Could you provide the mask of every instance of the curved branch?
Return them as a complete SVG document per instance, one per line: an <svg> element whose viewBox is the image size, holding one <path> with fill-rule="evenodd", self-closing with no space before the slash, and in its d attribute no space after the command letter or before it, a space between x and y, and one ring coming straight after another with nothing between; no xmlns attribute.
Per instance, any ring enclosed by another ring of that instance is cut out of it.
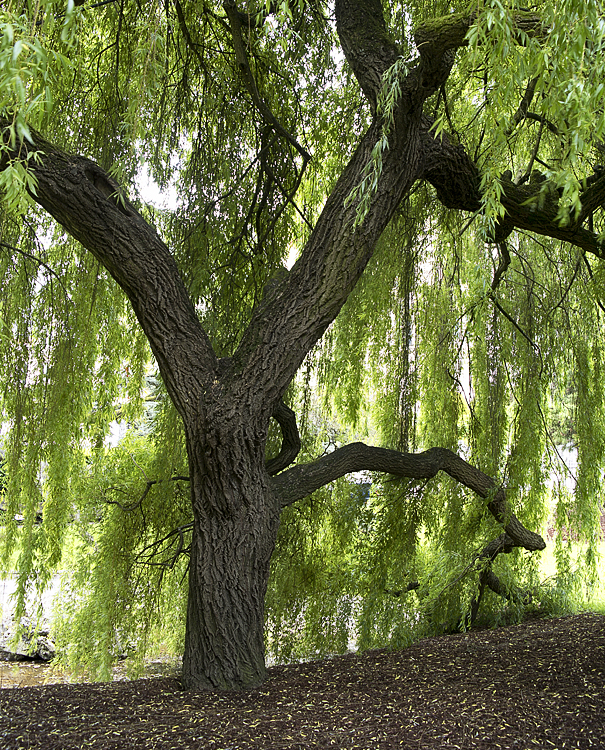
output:
<svg viewBox="0 0 605 750"><path fill-rule="evenodd" d="M422 122L423 145L425 154L423 178L435 188L440 202L448 208L460 209L475 212L481 210L481 175L476 165L470 158L462 145L454 142L446 132L441 132L437 138L434 134L434 120L424 115Z"/></svg>
<svg viewBox="0 0 605 750"><path fill-rule="evenodd" d="M450 450L436 447L419 454L402 453L393 450L368 446L362 443L353 443L338 449L312 463L295 466L273 479L273 490L280 499L283 508L305 497L326 484L348 473L365 470L389 473L399 477L426 479L434 477L439 471L443 471L487 501L487 507L516 545L532 551L544 549L546 545L541 536L525 528L509 508L503 488L497 486L494 480Z"/></svg>
<svg viewBox="0 0 605 750"><path fill-rule="evenodd" d="M265 405L269 418L271 408L282 396L307 354L337 315L369 262L378 240L398 206L422 173L423 154L418 146L418 117L410 112L409 106L417 104L408 96L417 82L417 73L406 78L400 103L394 116L396 123L389 141L389 149L383 156L382 171L373 195L372 205L361 224L357 223L357 203L348 199L364 179L372 152L381 134L381 124L375 121L371 124L331 192L301 255L288 276L266 294L254 311L234 356L234 366L243 383L252 383L271 394ZM386 34L380 0L338 0L336 7L338 30L345 51L363 85L375 94L384 72L397 59L398 51Z"/></svg>
<svg viewBox="0 0 605 750"><path fill-rule="evenodd" d="M514 130L520 122L527 117L528 111L534 96L536 87L538 81L538 77L534 77L529 81L519 106L513 118L510 126L505 133L508 136L512 135Z"/></svg>
<svg viewBox="0 0 605 750"><path fill-rule="evenodd" d="M595 173L586 179L586 188L582 191L581 196L582 210L578 221L580 224L593 212L597 209L605 205L605 170L601 167L595 170Z"/></svg>
<svg viewBox="0 0 605 750"><path fill-rule="evenodd" d="M492 293L488 297L494 306L509 322L521 335L528 343L533 350L535 354L541 361L540 375L544 369L542 352L540 348L523 329L511 314L507 312L504 308L498 301L494 293Z"/></svg>
<svg viewBox="0 0 605 750"><path fill-rule="evenodd" d="M426 22L417 27L414 33L414 40L420 54L422 83L426 98L439 88L447 79L452 67L457 49L468 45L467 35L470 28L481 19L477 12L467 10L460 13L449 14ZM513 16L513 32L520 43L527 36L543 36L544 32L542 19L537 13L518 11Z"/></svg>
<svg viewBox="0 0 605 750"><path fill-rule="evenodd" d="M188 46L196 57L202 70L206 70L206 66L202 54L200 53L199 46L194 42L186 22L184 12L179 0L174 0L175 8L180 29L183 36Z"/></svg>
<svg viewBox="0 0 605 750"><path fill-rule="evenodd" d="M299 453L301 446L300 436L297 426L295 413L284 402L280 402L275 408L272 415L275 420L279 423L282 433L282 445L279 454L266 462L266 470L270 476L272 476L283 470L293 463Z"/></svg>
<svg viewBox="0 0 605 750"><path fill-rule="evenodd" d="M497 244L500 252L500 262L495 272L491 287L492 291L496 290L503 276L506 272L511 263L511 259L506 242L504 240Z"/></svg>
<svg viewBox="0 0 605 750"><path fill-rule="evenodd" d="M450 14L433 19L418 26L414 33L414 40L422 56L429 57L437 57L450 50L459 48L467 45L467 35L470 28L480 19L477 12L468 10L458 13ZM544 35L544 28L542 19L539 14L529 11L516 11L513 16L514 31L518 34L519 41L525 36L540 37Z"/></svg>

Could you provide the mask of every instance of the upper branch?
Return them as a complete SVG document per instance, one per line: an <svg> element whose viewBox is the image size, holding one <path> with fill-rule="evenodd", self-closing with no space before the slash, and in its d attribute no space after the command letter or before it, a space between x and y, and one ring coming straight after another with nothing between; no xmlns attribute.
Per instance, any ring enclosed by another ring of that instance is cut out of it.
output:
<svg viewBox="0 0 605 750"><path fill-rule="evenodd" d="M388 32L383 13L381 0L336 0L336 14L338 34L344 54L373 110L382 84L382 74L399 58L400 52ZM415 67L410 76L414 79L417 98L420 104L444 83L450 73L456 50L467 44L467 34L472 25L477 22L478 14L472 10L460 13L450 14L425 22L415 29L414 38L420 57L420 64ZM524 35L534 36L543 34L542 18L537 13L518 11L513 16L514 29L520 37Z"/></svg>
<svg viewBox="0 0 605 750"><path fill-rule="evenodd" d="M305 497L326 484L348 473L365 470L390 473L396 476L417 479L428 479L433 477L441 470L485 499L489 510L516 545L533 551L545 549L545 543L541 536L526 529L509 508L503 489L498 488L494 480L449 450L441 448L432 448L420 454L401 453L394 450L367 446L362 443L353 443L336 450L312 463L299 465L288 470L273 479L274 492L280 498L282 506L287 506Z"/></svg>
<svg viewBox="0 0 605 750"><path fill-rule="evenodd" d="M267 394L266 409L279 400L306 355L338 314L371 257L377 241L404 196L421 174L421 160L416 133L418 121L408 95L413 87L409 84L395 115L396 124L389 141L389 150L383 157L381 176L373 196L372 205L363 222L357 224L357 204L348 199L364 178L375 145L380 135L380 123L375 120L363 137L328 198L299 260L288 275L267 293L255 310L235 356L235 368L245 383L252 383ZM398 50L388 38L379 0L338 0L336 6L337 21L342 45L367 94L374 97L385 70L397 59Z"/></svg>
<svg viewBox="0 0 605 750"><path fill-rule="evenodd" d="M605 257L605 249L597 234L583 225L590 213L597 208L605 207L605 174L601 171L589 177L580 193L583 208L578 218L571 217L567 223L561 223L559 217L559 203L560 195L555 186L547 181L535 184L515 185L506 174L501 177L502 191L501 201L506 213L496 230L494 240L500 242L516 228L568 242L600 257ZM445 132L435 137L431 130L432 121L426 116L423 120L423 136L426 155L423 177L435 187L439 200L447 207L476 212L482 210L482 197L480 187L480 172L461 144L454 143Z"/></svg>
<svg viewBox="0 0 605 750"><path fill-rule="evenodd" d="M241 14L233 0L225 0L223 7L230 21L234 48L237 62L245 84L255 105L266 123L289 142L298 152L302 156L304 165L311 159L310 155L282 125L275 116L260 94L249 64L242 36Z"/></svg>
<svg viewBox="0 0 605 750"><path fill-rule="evenodd" d="M423 23L414 31L414 40L422 58L431 59L438 58L450 50L454 50L467 45L467 35L469 30L480 18L476 11L464 11L459 13L449 14ZM543 21L539 14L529 11L516 11L513 17L514 30L520 36L543 36L544 32Z"/></svg>
<svg viewBox="0 0 605 750"><path fill-rule="evenodd" d="M420 55L419 73L424 100L445 83L451 71L457 49L467 45L467 36L469 29L481 18L476 12L466 12L450 14L422 23L414 32L414 40ZM517 11L513 17L514 31L520 40L525 36L539 36L544 33L542 20L539 15L531 12Z"/></svg>
<svg viewBox="0 0 605 750"><path fill-rule="evenodd" d="M34 132L34 146L23 142L14 158L25 159L29 150L38 151L38 158L28 160L37 180L36 191L31 197L52 215L64 228L99 260L127 295L150 344L169 392L181 414L197 408L202 388L201 377L205 372L209 378L216 366L216 358L208 338L200 324L173 257L154 229L149 226L125 197L117 183L95 163L85 158L64 154Z"/></svg>
<svg viewBox="0 0 605 750"><path fill-rule="evenodd" d="M380 118L375 118L331 193L299 260L288 275L267 294L255 310L235 356L235 368L244 382L265 391L267 416L272 404L277 403L308 352L335 318L366 267L381 234L398 206L417 180L423 177L436 186L439 196L446 205L475 211L481 209L480 174L461 146L454 146L446 136L435 138L428 118L422 116L422 105L436 85L448 76L453 59L449 52L462 44L473 17L468 14L461 20L457 17L439 19L435 28L445 29L432 38L425 29L417 31L417 40L421 50L421 59L400 83L401 94L393 112L393 126L388 133L388 149L382 151L382 168L373 190L371 204L362 222L357 222L357 207L350 197L366 177L376 142L384 135ZM371 105L375 107L385 71L399 58L399 51L388 34L380 0L336 0L336 15L339 38L346 57ZM528 207L515 203L520 227ZM537 17L532 14L526 28L537 28ZM550 220L545 231L561 231Z"/></svg>
<svg viewBox="0 0 605 750"><path fill-rule="evenodd" d="M336 11L337 29L342 50L371 106L375 109L376 102L382 83L382 75L396 60L400 53L397 47L388 33L383 13L381 0L336 0Z"/></svg>

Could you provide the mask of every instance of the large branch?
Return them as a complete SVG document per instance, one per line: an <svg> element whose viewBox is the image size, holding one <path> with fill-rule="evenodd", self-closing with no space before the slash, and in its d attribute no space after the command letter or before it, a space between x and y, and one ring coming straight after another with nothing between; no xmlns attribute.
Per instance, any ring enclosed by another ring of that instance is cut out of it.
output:
<svg viewBox="0 0 605 750"><path fill-rule="evenodd" d="M338 449L312 463L295 466L273 479L273 490L283 506L287 506L305 497L326 484L346 474L358 471L375 471L388 473L396 476L417 479L428 479L443 471L487 501L486 506L516 545L532 551L544 549L546 545L541 536L526 529L509 508L503 489L497 486L494 480L446 448L432 448L420 454L403 453L393 450L368 446L362 443L353 443Z"/></svg>
<svg viewBox="0 0 605 750"><path fill-rule="evenodd" d="M371 210L360 225L356 225L357 206L355 201L347 202L348 198L361 181L379 135L379 125L371 126L331 193L300 258L283 280L269 287L262 301L254 311L234 358L235 371L241 373L242 383L250 383L267 394L266 406L270 416L271 404L279 401L307 354L339 313L370 259L379 238L394 212L421 172L421 155L416 148L418 140L413 133L416 124L410 123L393 137L390 150L383 159L382 175L373 197Z"/></svg>
<svg viewBox="0 0 605 750"><path fill-rule="evenodd" d="M475 11L466 10L462 12L445 15L425 22L416 28L414 35L414 41L423 59L434 59L451 50L455 50L468 44L467 35L470 28L476 23L481 21L479 14ZM531 11L516 11L512 16L513 31L517 39L522 43L525 36L542 37L545 33L543 22L540 15Z"/></svg>
<svg viewBox="0 0 605 750"><path fill-rule="evenodd" d="M381 175L372 197L372 204L363 222L357 223L357 203L348 199L366 176L373 148L381 135L381 122L373 121L332 191L299 260L285 279L270 289L254 312L235 357L235 368L244 383L253 383L267 394L267 410L280 399L306 355L336 317L364 270L383 231L397 207L422 173L422 155L418 136L418 107L421 100L416 73L402 84L402 94L395 115L395 126L389 137L389 149L383 154ZM338 0L336 7L337 24L342 47L367 96L374 102L385 70L397 59L398 51L386 33L380 0Z"/></svg>
<svg viewBox="0 0 605 750"><path fill-rule="evenodd" d="M461 45L472 18L469 14L462 24L447 17L436 22L448 31L429 43L431 36L420 29L417 34L421 57L400 83L400 94L393 116L393 125L388 134L388 150L382 152L382 167L364 222L357 222L357 204L347 200L367 176L374 146L383 135L381 119L378 115L363 138L328 199L302 255L287 278L273 288L254 312L235 357L235 368L244 383L253 383L267 394L266 409L279 400L308 352L336 317L366 266L381 234L398 206L418 179L437 175L434 160L427 170L425 163L432 151L423 135L427 119L422 117L422 106L429 95L447 79L453 61L452 50ZM335 7L338 35L345 55L374 111L384 74L401 55L388 33L380 0L337 0ZM479 181L476 175L472 186L465 185L465 178L452 180L453 168L441 169L440 179L465 190L464 206L473 201L480 206Z"/></svg>
<svg viewBox="0 0 605 750"><path fill-rule="evenodd" d="M398 48L387 31L381 0L336 0L335 8L338 34L343 52L365 95L373 108L375 108L377 96L382 84L382 75L397 59L400 53Z"/></svg>
<svg viewBox="0 0 605 750"><path fill-rule="evenodd" d="M378 94L382 84L382 74L400 57L400 52L388 32L383 13L381 0L336 0L337 29L343 52L371 106L375 107ZM414 66L412 74L420 104L448 79L456 50L467 45L467 35L470 28L480 19L476 11L467 10L460 13L448 14L423 23L414 30L414 40L420 56L420 63ZM512 16L513 31L519 41L528 36L541 36L545 33L541 16L532 12L518 11Z"/></svg>
<svg viewBox="0 0 605 750"><path fill-rule="evenodd" d="M67 155L35 133L33 146L23 142L14 158L25 159L28 151L38 151L38 158L29 159L29 166L35 174L37 185L32 198L47 211L76 239L99 260L125 292L150 343L168 390L181 414L197 409L202 387L201 374L205 373L208 381L216 368L217 361L209 340L200 324L173 257L154 229L149 226L125 197L116 182L91 160L78 156ZM0 162L0 169L7 165Z"/></svg>
<svg viewBox="0 0 605 750"><path fill-rule="evenodd" d="M469 157L463 145L456 143L444 132L435 137L433 129L434 121L425 115L422 120L422 132L423 146L425 154L423 178L436 188L437 196L443 205L449 208L476 211L481 209L481 194L480 189L481 177L478 169L473 161Z"/></svg>
<svg viewBox="0 0 605 750"><path fill-rule="evenodd" d="M605 206L605 175L601 170L587 178L585 186L579 194L583 209L577 221L573 219L562 225L558 218L560 196L555 187L546 182L516 186L506 174L501 177L502 191L501 201L506 213L496 230L495 241L501 241L515 228L565 241L599 257L605 257L605 249L597 234L583 225L591 211ZM439 199L446 207L476 212L482 209L479 171L461 144L455 144L446 132L435 137L431 129L432 121L427 116L423 120L423 140L426 157L423 177L435 187Z"/></svg>

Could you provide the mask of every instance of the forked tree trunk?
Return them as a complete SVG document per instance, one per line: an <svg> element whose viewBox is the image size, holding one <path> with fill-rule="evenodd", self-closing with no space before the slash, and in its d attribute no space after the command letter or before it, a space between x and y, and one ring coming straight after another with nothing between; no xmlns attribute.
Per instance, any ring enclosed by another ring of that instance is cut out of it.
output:
<svg viewBox="0 0 605 750"><path fill-rule="evenodd" d="M299 260L283 279L265 290L230 361L218 359L181 277L174 256L109 175L88 159L65 154L35 133L35 146L24 140L13 154L3 151L0 169L11 159L26 160L38 180L32 197L101 262L125 292L150 343L169 394L184 422L188 446L194 520L183 680L186 688L245 689L261 684L265 674L263 634L264 601L281 506L287 506L349 471L370 470L426 479L443 470L480 494L516 546L542 550L543 540L523 527L509 510L502 489L450 452L436 449L414 456L356 444L339 449L308 466L298 465L270 481L265 465L264 449L271 408L278 404L302 362L339 312L370 259L377 241L401 202L420 178L431 182L445 206L477 212L482 209L480 171L461 146L442 132L435 138L434 122L422 112L425 101L443 86L476 15L471 11L467 14L452 14L417 29L414 37L420 56L400 82L400 93L385 131L382 115L376 116L327 200ZM402 52L389 36L380 0L336 0L335 12L342 49L373 111L377 109L384 73L399 59ZM516 226L567 241L603 257L599 235L581 225L603 201L605 179L599 171L582 192L583 212L575 223L559 227L556 201L539 201L543 186L521 186L504 179L502 201L506 211L506 233ZM375 147L389 132L365 219L359 224L356 201L348 200L362 182L369 184L368 165L375 164ZM525 34L544 34L539 15L523 13L516 18L517 28ZM3 131L14 126L9 117L0 123Z"/></svg>
<svg viewBox="0 0 605 750"><path fill-rule="evenodd" d="M272 554L279 524L279 507L274 498L264 466L263 442L241 422L216 431L216 422L212 434L189 442L189 450L194 516L194 526L189 575L189 590L185 650L183 660L183 686L188 689L235 690L257 687L265 679L264 641L264 603Z"/></svg>

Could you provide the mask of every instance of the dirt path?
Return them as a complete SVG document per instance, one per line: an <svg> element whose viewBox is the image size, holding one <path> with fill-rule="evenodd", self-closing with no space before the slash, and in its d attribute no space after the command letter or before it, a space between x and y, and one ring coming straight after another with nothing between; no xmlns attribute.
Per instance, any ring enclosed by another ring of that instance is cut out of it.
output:
<svg viewBox="0 0 605 750"><path fill-rule="evenodd" d="M527 750L605 748L605 616L586 614L553 620L532 621L518 626L424 640L401 652L380 651L270 669L270 679L261 689L243 694L183 693L177 680L166 678L102 684L63 685L0 690L0 749L37 749L157 750L210 747L214 750L260 750L328 748L376 750L386 748L478 748Z"/></svg>

